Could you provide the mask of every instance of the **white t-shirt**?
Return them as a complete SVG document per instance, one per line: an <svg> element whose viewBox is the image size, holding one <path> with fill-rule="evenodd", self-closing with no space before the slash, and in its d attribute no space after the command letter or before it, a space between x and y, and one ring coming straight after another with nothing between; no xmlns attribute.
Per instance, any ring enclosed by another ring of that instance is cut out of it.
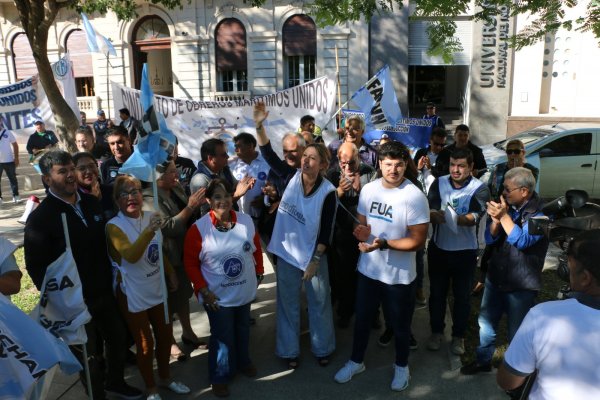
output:
<svg viewBox="0 0 600 400"><path fill-rule="evenodd" d="M14 161L14 154L12 144L16 142L16 140L12 132L4 128L0 129L0 163L9 163Z"/></svg>
<svg viewBox="0 0 600 400"><path fill-rule="evenodd" d="M253 217L259 217L261 209L260 207L256 208L251 206L252 201L257 197L262 198L262 189L265 185L270 168L267 163L260 154L249 164L237 157L228 164L234 177L239 181L246 176L254 177L256 181L252 189L248 190L244 196L238 200L238 203L241 213L248 214Z"/></svg>
<svg viewBox="0 0 600 400"><path fill-rule="evenodd" d="M406 179L399 187L389 189L384 187L380 178L364 186L360 194L357 212L366 217L367 223L371 225L371 236L391 240L403 238L408 236L408 226L429 223L429 210L427 198L416 186ZM377 280L387 284L410 284L416 277L416 269L415 252L409 252L386 249L361 254L358 265L358 271L369 278Z"/></svg>
<svg viewBox="0 0 600 400"><path fill-rule="evenodd" d="M523 321L505 354L505 363L514 370L528 375L537 369L538 374L528 399L561 400L570 399L585 400L600 399L600 310L584 305L573 299L542 303L531 309Z"/></svg>

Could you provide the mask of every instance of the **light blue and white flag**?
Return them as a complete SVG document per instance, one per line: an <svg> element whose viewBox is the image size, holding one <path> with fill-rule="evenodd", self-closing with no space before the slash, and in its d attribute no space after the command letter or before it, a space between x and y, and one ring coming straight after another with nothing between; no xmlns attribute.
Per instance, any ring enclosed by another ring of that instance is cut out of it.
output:
<svg viewBox="0 0 600 400"><path fill-rule="evenodd" d="M62 58L51 66L53 71L54 77L65 100L76 116L79 118L80 114L80 110L77 102L77 98L75 80L71 60L68 51Z"/></svg>
<svg viewBox="0 0 600 400"><path fill-rule="evenodd" d="M365 120L368 130L382 129L395 126L402 117L402 114L396 96L390 74L389 65L383 66L383 68L352 96L352 99L365 115Z"/></svg>
<svg viewBox="0 0 600 400"><path fill-rule="evenodd" d="M137 144L134 147L134 152L127 160L119 170L119 173L131 175L143 181L149 182L153 182L153 172L156 166L164 162L172 155L176 141L176 138L172 131L168 128L163 115L155 110L154 104L154 95L148 77L147 68L147 64L144 64L142 72L140 100L144 114L141 123L141 128L138 132Z"/></svg>
<svg viewBox="0 0 600 400"><path fill-rule="evenodd" d="M90 52L100 53L106 56L109 54L115 57L117 56L116 50L111 42L105 37L101 34L97 33L89 21L85 13L81 13L82 20L84 29L86 33L88 48Z"/></svg>
<svg viewBox="0 0 600 400"><path fill-rule="evenodd" d="M81 282L71 248L67 247L64 253L47 267L42 286L40 301L30 316L38 321L43 327L53 334L61 338L70 345L87 343L87 337L84 326L92 319L83 298Z"/></svg>
<svg viewBox="0 0 600 400"><path fill-rule="evenodd" d="M11 303L4 296L0 296L0 399L22 399L27 398L30 391L34 389L34 384L48 372L54 365L59 364L63 372L68 375L80 371L82 367L64 342L44 329L36 322Z"/></svg>

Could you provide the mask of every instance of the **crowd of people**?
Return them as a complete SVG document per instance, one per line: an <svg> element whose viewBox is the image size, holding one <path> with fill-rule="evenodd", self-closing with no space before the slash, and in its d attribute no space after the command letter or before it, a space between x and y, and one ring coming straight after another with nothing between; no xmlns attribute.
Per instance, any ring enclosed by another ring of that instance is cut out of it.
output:
<svg viewBox="0 0 600 400"><path fill-rule="evenodd" d="M344 120L344 136L325 147L313 117L303 117L298 130L282 137L283 159L274 150L266 128L269 111L260 103L254 106L255 131L234 137L236 157L231 160L224 141L210 138L201 144L199 164L178 155L177 145L171 159L157 167L157 191L119 170L132 153L139 126L127 109L120 110L122 125L111 127L101 109L93 130L83 122L76 135L77 154L54 149L56 136L47 132L41 120L27 146L40 169L48 196L27 220L24 243L26 268L39 290L48 265L66 249L60 215L65 213L85 302L93 319L86 326L91 385L94 398L103 399L108 393L123 398L160 399L159 386L181 395L191 392L187 384L171 376L169 362L188 358L173 333L174 315L182 326L181 342L194 348L208 346L208 378L215 396L227 397L232 378L238 371L251 378L258 374L249 347L252 303L264 276L263 253L274 263L277 287L275 353L290 370L300 367L302 292L306 295L310 349L319 366L326 367L336 349L335 330L353 328L353 340L348 361L333 376L341 385L365 370L364 358L372 329L379 327L380 311L385 325L378 344L395 346L391 391L404 391L410 383L409 352L418 346L411 329L415 305L429 306L430 335L425 348L438 352L446 339L445 317L448 294L452 288L450 352L463 356L473 292L483 291L479 320L480 340L474 361L460 368L465 376L491 371L498 321L507 314L509 350L498 374L498 383L507 390L517 390L534 370L538 374L531 398L600 398L598 368L580 362L579 351L600 356L600 275L593 258L598 256L598 232L576 239L570 247L571 284L582 295L561 305L547 304L533 307L542 283L542 268L549 243L546 237L529 232L528 220L541 214L542 201L535 190L539 170L525 161L525 147L518 139L507 142L507 161L494 167L486 184L479 178L488 170L480 148L471 143L469 127L460 124L454 133L455 143L446 147L447 134L433 104L428 104L426 117L435 121L428 146L412 154L405 145L386 137L377 145L364 142L365 121L356 115ZM208 316L211 335L207 346L192 330L189 299L199 301ZM135 361L145 384L144 392L123 380L128 348L135 344ZM16 293L20 277L9 257L6 272L0 259L0 288L3 294ZM580 385L568 384L576 397L556 386L563 361ZM481 260L481 274L475 276L479 257L478 229L483 229L486 247ZM567 339L558 332L574 328L585 345ZM428 257L429 297L424 293L424 257ZM159 242L164 256L164 281L159 263ZM152 369L156 358L158 381ZM72 348L80 361L84 355Z"/></svg>

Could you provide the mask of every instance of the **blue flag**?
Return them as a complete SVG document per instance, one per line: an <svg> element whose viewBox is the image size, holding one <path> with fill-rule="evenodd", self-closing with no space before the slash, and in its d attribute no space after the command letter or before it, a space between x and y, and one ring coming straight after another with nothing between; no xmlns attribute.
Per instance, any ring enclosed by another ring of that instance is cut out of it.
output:
<svg viewBox="0 0 600 400"><path fill-rule="evenodd" d="M82 22L86 35L88 48L89 52L100 53L106 56L109 54L115 57L117 56L116 50L111 42L105 37L95 31L95 30L89 21L85 13L81 13Z"/></svg>
<svg viewBox="0 0 600 400"><path fill-rule="evenodd" d="M81 366L68 347L62 340L54 336L10 302L6 297L0 295L0 399L12 399L25 398L32 389L33 385L49 371L54 365L59 364L63 372L69 375L81 370Z"/></svg>
<svg viewBox="0 0 600 400"><path fill-rule="evenodd" d="M119 173L131 175L143 181L152 182L153 170L157 167L156 166L163 163L172 155L176 141L176 137L167 126L164 117L161 113L157 113L153 106L154 95L148 79L147 68L147 64L144 64L142 72L140 100L144 113L138 133L137 143L134 147L134 152L127 160L119 170Z"/></svg>
<svg viewBox="0 0 600 400"><path fill-rule="evenodd" d="M362 87L352 96L352 100L357 104L360 109L365 115L365 119L367 130L381 130L389 126L396 126L397 122L403 117L397 100L390 74L389 66L386 65Z"/></svg>

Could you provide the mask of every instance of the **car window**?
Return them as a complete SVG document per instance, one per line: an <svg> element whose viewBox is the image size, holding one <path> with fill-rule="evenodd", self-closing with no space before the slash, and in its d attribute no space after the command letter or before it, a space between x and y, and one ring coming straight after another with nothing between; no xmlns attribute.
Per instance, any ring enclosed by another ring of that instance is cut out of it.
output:
<svg viewBox="0 0 600 400"><path fill-rule="evenodd" d="M591 133L578 133L575 134L564 136L553 141L542 147L540 150L548 149L553 152L547 155L553 157L562 156L571 156L588 155L591 153L592 135Z"/></svg>

